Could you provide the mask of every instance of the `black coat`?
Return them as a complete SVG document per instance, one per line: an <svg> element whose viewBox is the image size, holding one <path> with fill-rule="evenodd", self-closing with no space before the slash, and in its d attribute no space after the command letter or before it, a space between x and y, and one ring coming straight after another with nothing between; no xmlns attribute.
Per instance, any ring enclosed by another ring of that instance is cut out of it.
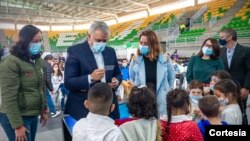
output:
<svg viewBox="0 0 250 141"><path fill-rule="evenodd" d="M225 47L224 46L221 50L220 56L223 60L225 68L225 70L231 74L233 80L237 80L240 84L242 88L246 88L246 89L250 90L250 47L246 47L241 45L237 43L234 52L231 62L230 69L229 67L227 59L227 48Z"/></svg>
<svg viewBox="0 0 250 141"><path fill-rule="evenodd" d="M86 117L88 113L88 109L83 106L83 102L87 99L87 93L91 85L88 80L88 75L92 73L96 69L98 68L94 55L87 41L86 42L69 47L67 51L67 57L65 65L65 76L64 81L65 87L69 90L69 94L66 105L64 113L70 115L77 120L81 118ZM118 79L119 83L121 83L122 79L120 68L119 68L117 59L116 54L114 49L109 47L105 47L105 49L102 53L105 66L110 68L110 70L106 70L105 73L106 81L107 83L111 82L112 76ZM109 116L114 119L119 119L120 117L118 106L118 102L115 93L113 95L113 102L115 105L115 111L111 112Z"/></svg>
<svg viewBox="0 0 250 141"><path fill-rule="evenodd" d="M46 87L50 90L48 91L53 91L54 89L53 88L52 81L51 81L53 69L51 65L46 61L44 61L44 65L45 69L44 67L45 75L45 81Z"/></svg>

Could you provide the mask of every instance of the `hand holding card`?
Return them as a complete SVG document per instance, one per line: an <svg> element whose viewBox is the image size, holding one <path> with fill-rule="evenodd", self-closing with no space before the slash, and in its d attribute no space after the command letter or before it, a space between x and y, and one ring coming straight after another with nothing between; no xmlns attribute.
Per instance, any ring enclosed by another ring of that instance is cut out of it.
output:
<svg viewBox="0 0 250 141"><path fill-rule="evenodd" d="M110 88L114 88L118 87L119 83L119 82L114 76L111 81L111 83L107 83L112 87Z"/></svg>

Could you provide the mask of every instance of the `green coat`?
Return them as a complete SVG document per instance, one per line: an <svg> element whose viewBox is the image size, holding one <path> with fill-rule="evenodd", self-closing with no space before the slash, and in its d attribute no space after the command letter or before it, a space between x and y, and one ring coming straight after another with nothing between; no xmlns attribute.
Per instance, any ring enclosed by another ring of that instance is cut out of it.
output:
<svg viewBox="0 0 250 141"><path fill-rule="evenodd" d="M35 116L40 114L43 109L44 111L47 107L45 92L44 76L43 71L43 59L36 59L34 63L28 62L14 56L10 54L0 65L0 83L2 99L2 104L0 108L0 112L6 113L12 127L14 129L24 124L23 123L22 116Z"/></svg>

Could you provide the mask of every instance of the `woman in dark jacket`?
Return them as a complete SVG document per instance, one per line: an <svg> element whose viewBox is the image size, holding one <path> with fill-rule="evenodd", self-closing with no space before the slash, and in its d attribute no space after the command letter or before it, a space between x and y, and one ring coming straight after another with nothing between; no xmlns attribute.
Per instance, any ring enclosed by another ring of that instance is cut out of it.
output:
<svg viewBox="0 0 250 141"><path fill-rule="evenodd" d="M2 104L0 110L0 123L8 137L10 141L34 141L36 133L38 121L38 115L42 115L40 121L43 126L46 122L48 118L47 113L47 109L45 93L44 76L43 72L44 70L42 59L40 59L41 53L41 42L42 34L40 30L36 27L32 25L26 25L20 30L18 42L16 44L13 48L10 55L1 63L0 74L0 81L2 100Z"/></svg>

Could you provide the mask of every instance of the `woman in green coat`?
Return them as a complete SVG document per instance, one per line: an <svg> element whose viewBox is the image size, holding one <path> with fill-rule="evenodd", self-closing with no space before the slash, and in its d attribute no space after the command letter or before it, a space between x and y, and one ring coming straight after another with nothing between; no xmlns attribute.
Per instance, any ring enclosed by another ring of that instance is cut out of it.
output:
<svg viewBox="0 0 250 141"><path fill-rule="evenodd" d="M10 141L34 141L37 129L38 119L38 115L42 115L40 121L43 126L46 122L48 118L47 113L46 99L44 91L45 90L42 59L40 58L41 54L41 44L42 32L36 27L32 25L26 25L20 30L19 35L18 41L12 49L11 54L1 63L0 72L0 84L1 88L2 104L0 108L0 122L9 140Z"/></svg>
<svg viewBox="0 0 250 141"><path fill-rule="evenodd" d="M224 66L223 62L221 58L219 58L220 50L220 46L217 40L212 38L209 38L205 40L202 45L200 51L197 56L192 56L192 57L189 63L186 76L187 78L188 83L193 80L197 80L201 82L206 86L207 85L209 85L211 76L212 73L218 70L224 70Z"/></svg>

